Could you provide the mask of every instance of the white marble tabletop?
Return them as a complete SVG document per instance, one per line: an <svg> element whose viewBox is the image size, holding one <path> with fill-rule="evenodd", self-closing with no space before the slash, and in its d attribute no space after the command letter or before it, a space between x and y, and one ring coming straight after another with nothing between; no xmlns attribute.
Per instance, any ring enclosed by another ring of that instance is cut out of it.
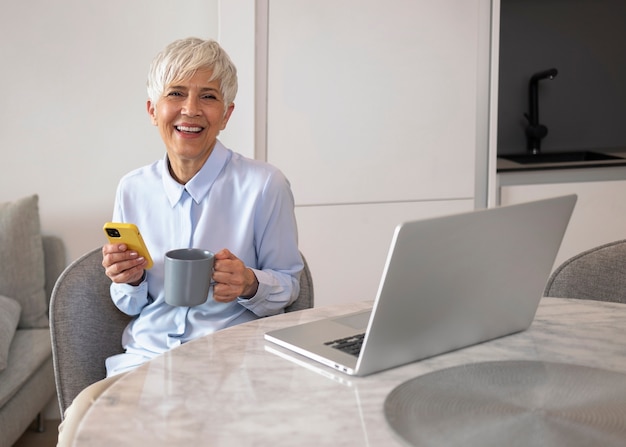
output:
<svg viewBox="0 0 626 447"><path fill-rule="evenodd" d="M181 346L151 361L119 380L97 400L80 425L75 446L181 446L186 445L219 446L383 446L406 445L387 424L383 409L385 398L395 387L412 378L449 367L479 362L509 360L534 360L582 365L626 373L626 305L593 301L543 298L532 326L523 332L362 378L349 377L298 356L285 355L286 351L264 340L263 335L266 331L331 315L337 315L371 307L371 301L313 309L262 319L224 330Z"/></svg>

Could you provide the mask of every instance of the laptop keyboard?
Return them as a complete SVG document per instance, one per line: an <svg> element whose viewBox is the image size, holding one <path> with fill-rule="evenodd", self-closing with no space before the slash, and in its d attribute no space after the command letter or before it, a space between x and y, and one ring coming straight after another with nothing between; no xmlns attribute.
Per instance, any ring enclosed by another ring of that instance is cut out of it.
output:
<svg viewBox="0 0 626 447"><path fill-rule="evenodd" d="M335 340L326 342L324 344L344 352L351 355L358 357L362 346L365 335L365 333L355 335Z"/></svg>

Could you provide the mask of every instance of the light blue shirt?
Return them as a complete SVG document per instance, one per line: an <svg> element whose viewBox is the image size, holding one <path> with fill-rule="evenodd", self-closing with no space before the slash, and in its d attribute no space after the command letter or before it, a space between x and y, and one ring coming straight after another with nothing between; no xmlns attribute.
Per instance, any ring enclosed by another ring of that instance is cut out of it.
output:
<svg viewBox="0 0 626 447"><path fill-rule="evenodd" d="M114 303L122 312L135 317L125 329L121 340L126 353L106 359L107 375L111 376L135 367L149 359L181 344L217 330L261 317L282 313L284 308L295 300L299 292L299 276L304 266L298 248L293 196L288 181L278 169L266 163L246 158L226 148L218 140L212 153L200 171L184 186L172 179L167 166L167 154L163 159L125 175L119 182L112 221L137 224L155 265L146 272L146 278L139 286L111 283L111 296ZM164 255L168 250L191 247L206 249L215 253L225 247L254 271L259 283L256 295L249 299L239 298L229 303L218 303L212 299L212 287L207 302L191 308L169 306L164 299Z"/></svg>

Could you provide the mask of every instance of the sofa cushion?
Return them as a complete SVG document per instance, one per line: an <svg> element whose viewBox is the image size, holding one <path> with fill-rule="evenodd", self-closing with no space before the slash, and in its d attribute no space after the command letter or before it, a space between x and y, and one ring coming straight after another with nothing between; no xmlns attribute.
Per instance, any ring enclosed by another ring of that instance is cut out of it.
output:
<svg viewBox="0 0 626 447"><path fill-rule="evenodd" d="M18 324L21 311L21 307L19 303L11 298L5 297L0 295L0 371L3 371L6 367L9 350Z"/></svg>
<svg viewBox="0 0 626 447"><path fill-rule="evenodd" d="M44 255L41 235L37 194L12 202L0 203L0 294L14 299L20 303L22 309L18 328L42 328L48 326L47 307L47 301L45 291Z"/></svg>
<svg viewBox="0 0 626 447"><path fill-rule="evenodd" d="M21 387L25 384L38 369L52 357L52 351L50 337L50 331L47 329L18 329L15 334L14 339L9 351L8 361L8 365L6 369L0 373L0 408L19 391Z"/></svg>

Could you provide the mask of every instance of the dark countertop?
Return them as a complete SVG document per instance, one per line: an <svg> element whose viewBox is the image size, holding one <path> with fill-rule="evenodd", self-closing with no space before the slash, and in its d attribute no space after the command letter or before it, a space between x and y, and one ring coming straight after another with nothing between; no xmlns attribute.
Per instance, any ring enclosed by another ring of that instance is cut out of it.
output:
<svg viewBox="0 0 626 447"><path fill-rule="evenodd" d="M561 162L563 161L540 163L535 162L531 163L522 163L510 160L502 157L512 156L512 154L506 154L497 158L497 172L500 173L522 171L553 170L576 169L604 167L626 166L626 148L620 148L618 149L603 149L593 150L594 153L604 154L619 157L615 159L601 160L573 161ZM545 154L557 154L557 152L551 152Z"/></svg>

